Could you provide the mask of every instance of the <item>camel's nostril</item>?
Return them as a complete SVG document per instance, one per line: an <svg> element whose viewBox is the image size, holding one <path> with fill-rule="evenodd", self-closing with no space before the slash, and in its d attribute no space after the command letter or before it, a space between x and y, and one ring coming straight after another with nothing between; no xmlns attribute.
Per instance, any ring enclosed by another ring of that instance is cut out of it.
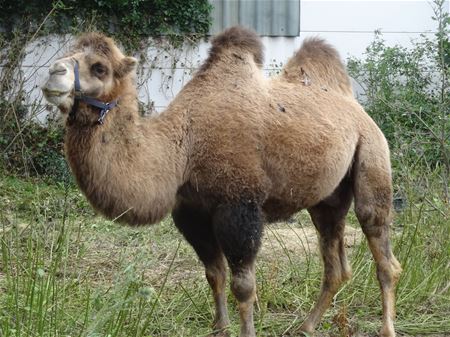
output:
<svg viewBox="0 0 450 337"><path fill-rule="evenodd" d="M50 70L49 71L50 75L63 75L67 73L67 70L65 69L52 69Z"/></svg>
<svg viewBox="0 0 450 337"><path fill-rule="evenodd" d="M49 68L49 74L52 75L65 75L67 72L67 68L62 64L57 63L55 64Z"/></svg>

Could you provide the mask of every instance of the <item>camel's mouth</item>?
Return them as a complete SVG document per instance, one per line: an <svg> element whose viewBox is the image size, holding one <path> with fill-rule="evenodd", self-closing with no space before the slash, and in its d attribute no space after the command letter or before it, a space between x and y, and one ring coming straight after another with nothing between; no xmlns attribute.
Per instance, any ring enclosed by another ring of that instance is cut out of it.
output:
<svg viewBox="0 0 450 337"><path fill-rule="evenodd" d="M52 90L47 88L42 88L42 90L44 94L47 98L54 97L61 97L69 94L69 91Z"/></svg>
<svg viewBox="0 0 450 337"><path fill-rule="evenodd" d="M49 103L59 107L62 106L67 106L71 104L71 100L69 98L71 94L72 90L73 89L67 90L63 90L66 88L58 89L48 85L44 85L42 88L42 91L45 97L45 98Z"/></svg>
<svg viewBox="0 0 450 337"><path fill-rule="evenodd" d="M69 107L73 102L72 96L73 88L74 77L70 67L71 65L65 62L58 61L49 67L49 75L48 77L41 87L43 93L46 100L51 104L60 107Z"/></svg>

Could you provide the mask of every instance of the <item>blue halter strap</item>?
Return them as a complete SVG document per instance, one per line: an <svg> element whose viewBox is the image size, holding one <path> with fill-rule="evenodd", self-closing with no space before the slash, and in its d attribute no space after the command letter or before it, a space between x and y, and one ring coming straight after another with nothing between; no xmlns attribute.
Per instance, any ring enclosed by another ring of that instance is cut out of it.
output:
<svg viewBox="0 0 450 337"><path fill-rule="evenodd" d="M78 108L79 102L80 100L87 104L95 107L100 109L99 114L98 123L103 124L105 118L108 112L112 109L117 106L119 100L115 100L111 102L103 102L96 99L92 97L84 96L81 88L79 76L79 66L78 61L75 61L74 70L74 75L75 79L74 81L75 97L75 101L72 109L71 114L73 118Z"/></svg>

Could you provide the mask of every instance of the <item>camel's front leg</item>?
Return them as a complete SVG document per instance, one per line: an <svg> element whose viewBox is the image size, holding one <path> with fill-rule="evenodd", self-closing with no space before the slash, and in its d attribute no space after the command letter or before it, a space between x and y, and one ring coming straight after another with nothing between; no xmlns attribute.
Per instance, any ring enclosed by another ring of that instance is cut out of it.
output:
<svg viewBox="0 0 450 337"><path fill-rule="evenodd" d="M215 306L215 317L213 325L214 330L213 335L218 336L228 336L228 332L224 330L229 326L229 320L227 308L226 287L226 263L223 256L219 256L216 260L209 264L205 265L206 277L211 288L212 289Z"/></svg>
<svg viewBox="0 0 450 337"><path fill-rule="evenodd" d="M215 304L215 316L213 325L214 331L211 336L228 336L226 329L229 324L225 289L226 283L226 262L218 242L213 231L211 217L209 213L200 208L196 208L191 205L183 203L178 203L172 214L175 224L187 240L192 246L203 263L205 267L205 272L207 280L212 290Z"/></svg>
<svg viewBox="0 0 450 337"><path fill-rule="evenodd" d="M253 314L253 307L256 297L256 288L254 267L251 265L243 269L237 270L232 270L232 274L231 289L233 294L239 303L238 307L240 316L240 337L252 337L256 336L254 327Z"/></svg>
<svg viewBox="0 0 450 337"><path fill-rule="evenodd" d="M253 319L253 307L256 297L255 272L254 264L256 256L260 246L262 233L262 224L260 207L255 203L247 200L238 204L226 205L220 206L216 212L213 219L213 227L218 241L227 260L232 273L231 288L233 294L238 302L240 317L240 337L256 337Z"/></svg>

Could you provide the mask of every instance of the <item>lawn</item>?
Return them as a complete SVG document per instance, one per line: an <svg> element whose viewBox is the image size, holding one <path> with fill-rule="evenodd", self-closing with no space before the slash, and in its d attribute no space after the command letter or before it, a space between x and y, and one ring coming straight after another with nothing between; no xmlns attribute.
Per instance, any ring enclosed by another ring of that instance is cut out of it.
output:
<svg viewBox="0 0 450 337"><path fill-rule="evenodd" d="M48 184L40 180L23 179L2 174L0 178L0 240L1 248L0 271L0 336L208 336L213 316L213 304L210 291L203 274L203 269L192 249L177 231L169 217L160 223L149 227L129 228L104 219L94 213L77 188L70 184ZM397 331L400 336L450 336L450 225L448 204L439 196L441 185L432 183L436 177L428 175L424 184L424 176L402 182L402 190L407 201L404 209L396 214L392 232L395 252L402 264L404 271L397 289ZM257 277L258 301L254 315L258 336L288 336L291 328L299 325L312 305L320 287L321 263L317 252L316 235L306 212L301 212L288 222L267 226L262 250L258 258ZM346 239L354 276L340 291L318 329L318 336L375 336L381 324L381 303L373 262L354 216L349 214ZM239 320L233 297L229 294L232 336L237 336Z"/></svg>

